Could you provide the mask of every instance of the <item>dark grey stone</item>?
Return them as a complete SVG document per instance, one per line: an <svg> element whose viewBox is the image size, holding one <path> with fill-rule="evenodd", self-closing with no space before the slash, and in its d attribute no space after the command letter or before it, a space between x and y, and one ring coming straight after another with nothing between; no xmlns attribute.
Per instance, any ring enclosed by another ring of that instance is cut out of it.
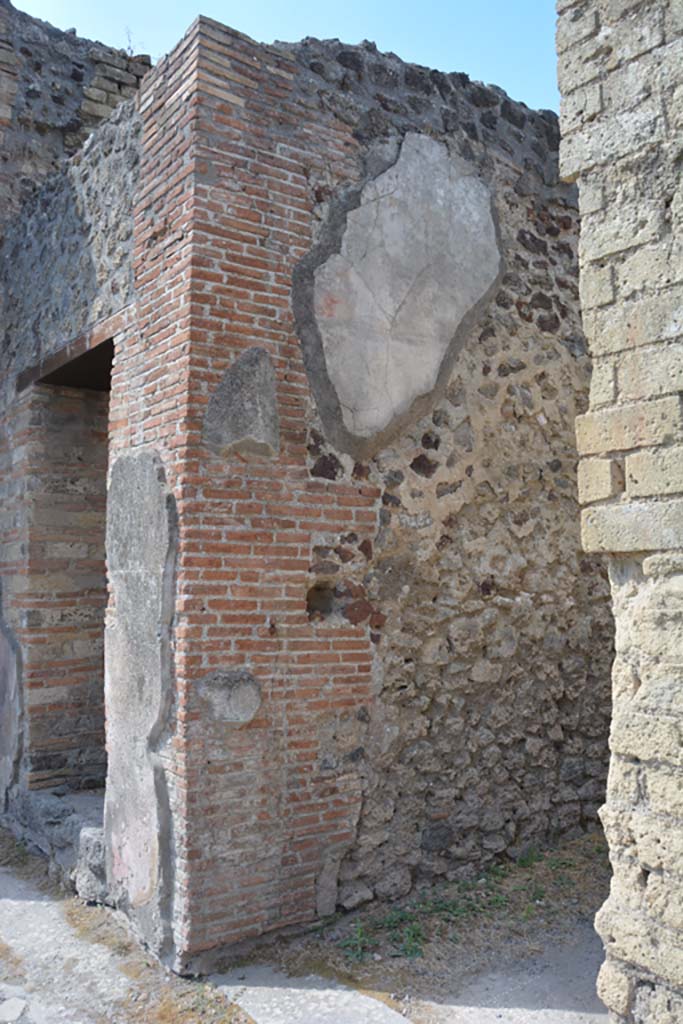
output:
<svg viewBox="0 0 683 1024"><path fill-rule="evenodd" d="M260 348L250 348L240 354L225 372L218 388L211 397L205 414L202 437L204 444L219 456L238 455L246 459L252 456L276 456L279 451L279 420L278 416L275 373L268 353Z"/></svg>
<svg viewBox="0 0 683 1024"><path fill-rule="evenodd" d="M21 756L22 742L21 730L22 712L21 651L12 631L4 620L2 602L2 586L0 580L0 812L4 809L7 794L11 786L17 781Z"/></svg>

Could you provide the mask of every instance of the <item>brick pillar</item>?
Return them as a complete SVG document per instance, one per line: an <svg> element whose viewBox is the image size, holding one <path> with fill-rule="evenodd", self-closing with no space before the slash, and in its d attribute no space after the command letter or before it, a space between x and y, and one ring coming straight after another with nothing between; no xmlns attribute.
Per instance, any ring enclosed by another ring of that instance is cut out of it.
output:
<svg viewBox="0 0 683 1024"><path fill-rule="evenodd" d="M338 148L342 169L350 132L344 125L323 142L309 132L301 100L291 99L291 59L206 19L198 19L173 53L143 80L140 97L144 154L135 208L137 327L116 345L112 385L107 554L111 590L105 643L108 770L105 821L108 878L113 897L130 915L147 942L178 970L197 966L199 957L234 943L335 910L339 862L353 843L362 795L356 763L325 756L339 721L362 713L372 699L372 645L366 623L318 621L307 606L315 539L322 532L369 538L376 530L379 491L364 481L311 478L307 468L306 426L313 406L288 296L293 268L312 244L312 220L305 166ZM223 440L224 414L244 401L257 421L241 436Z"/></svg>
<svg viewBox="0 0 683 1024"><path fill-rule="evenodd" d="M180 510L178 681L187 716L183 741L187 770L187 890L182 942L188 956L334 911L338 868L353 839L361 798L357 766L325 762L325 739L341 716L353 715L371 700L371 644L366 624L312 622L306 604L316 532L357 533L357 541L375 532L378 491L365 483L311 478L307 470L306 427L312 402L290 305L291 274L312 243L311 199L304 168L338 148L343 167L349 131L343 126L323 143L310 130L301 101L292 96L293 65L290 59L205 18L197 23L197 111L194 185L188 441L184 495ZM255 446L245 437L223 445L206 426L240 366L237 399L258 379L253 398L271 432Z"/></svg>
<svg viewBox="0 0 683 1024"><path fill-rule="evenodd" d="M589 413L576 420L584 549L608 555L617 630L610 771L606 804L602 811L614 873L610 897L596 919L607 957L599 978L599 993L619 1024L673 1024L683 1019L683 900L681 896L683 813L681 757L683 654L683 203L679 161L683 108L683 9L677 0L559 0L558 43L563 139L560 164L565 179L578 181L581 218L581 296L584 324L594 362Z"/></svg>

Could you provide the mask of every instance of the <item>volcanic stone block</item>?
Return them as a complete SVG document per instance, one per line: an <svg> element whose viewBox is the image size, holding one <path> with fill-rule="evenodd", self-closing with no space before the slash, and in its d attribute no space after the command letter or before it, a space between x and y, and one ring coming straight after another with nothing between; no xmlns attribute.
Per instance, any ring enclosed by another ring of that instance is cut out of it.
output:
<svg viewBox="0 0 683 1024"><path fill-rule="evenodd" d="M225 372L219 386L210 399L204 418L203 441L215 454L222 456L237 454L246 459L252 456L276 456L279 450L279 422L277 404L275 373L268 353L260 348L251 348L243 352Z"/></svg>

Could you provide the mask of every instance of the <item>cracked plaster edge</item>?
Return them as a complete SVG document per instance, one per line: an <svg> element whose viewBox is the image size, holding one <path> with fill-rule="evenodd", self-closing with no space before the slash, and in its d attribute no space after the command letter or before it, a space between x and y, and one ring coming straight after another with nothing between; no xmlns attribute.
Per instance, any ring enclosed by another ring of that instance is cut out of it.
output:
<svg viewBox="0 0 683 1024"><path fill-rule="evenodd" d="M364 173L356 183L345 187L331 200L317 241L295 267L292 276L292 305L296 332L300 341L305 369L325 433L335 447L357 459L370 459L399 435L408 426L426 414L445 392L456 360L471 332L479 322L484 311L498 290L506 269L500 224L493 194L490 190L489 205L499 257L498 271L492 283L481 297L465 314L459 323L443 357L435 383L431 390L415 398L407 410L397 416L383 429L369 438L352 433L344 423L341 403L328 373L321 334L315 314L315 271L333 255L340 255L349 213L360 207L363 190L398 162L407 134L426 135L443 145L452 153L455 140L448 136L437 137L433 134L409 131L375 143L363 153ZM470 159L457 152L460 159L472 164ZM473 165L472 175L481 176Z"/></svg>

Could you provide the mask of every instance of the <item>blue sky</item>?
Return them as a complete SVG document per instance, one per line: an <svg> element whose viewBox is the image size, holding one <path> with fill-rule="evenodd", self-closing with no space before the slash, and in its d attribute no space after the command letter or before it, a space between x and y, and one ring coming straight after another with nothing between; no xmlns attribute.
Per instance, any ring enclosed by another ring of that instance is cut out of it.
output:
<svg viewBox="0 0 683 1024"><path fill-rule="evenodd" d="M127 49L129 39L136 52L149 52L155 60L172 48L198 13L207 15L264 42L297 40L307 35L323 38L337 37L350 44L370 38L383 50L391 50L404 59L445 71L466 71L472 78L502 86L512 97L532 107L558 109L554 52L555 0L411 0L336 0L295 0L294 4L276 0L176 0L117 0L105 3L100 0L14 0L15 6L64 29L75 27L79 34Z"/></svg>

